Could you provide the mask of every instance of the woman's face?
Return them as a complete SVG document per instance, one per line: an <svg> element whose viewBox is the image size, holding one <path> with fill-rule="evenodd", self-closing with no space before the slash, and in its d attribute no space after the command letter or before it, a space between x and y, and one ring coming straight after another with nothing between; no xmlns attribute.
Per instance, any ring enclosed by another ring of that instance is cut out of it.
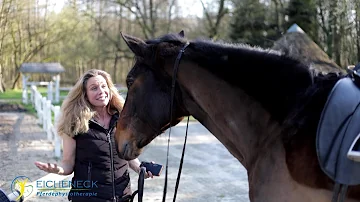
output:
<svg viewBox="0 0 360 202"><path fill-rule="evenodd" d="M97 76L89 78L87 83L86 86L86 93L88 100L95 108L100 107L104 107L108 105L109 101L109 89L106 81L103 76L99 75L97 75Z"/></svg>

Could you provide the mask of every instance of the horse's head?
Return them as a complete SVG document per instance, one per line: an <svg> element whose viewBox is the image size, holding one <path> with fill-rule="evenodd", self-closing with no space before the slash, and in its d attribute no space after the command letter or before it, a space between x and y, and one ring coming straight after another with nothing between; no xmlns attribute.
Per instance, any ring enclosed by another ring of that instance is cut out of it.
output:
<svg viewBox="0 0 360 202"><path fill-rule="evenodd" d="M166 35L158 39L146 41L127 35L122 35L126 43L135 55L136 62L128 74L126 82L127 84L128 92L123 110L122 110L120 119L117 125L116 138L118 144L119 152L123 155L125 159L133 159L140 155L142 148L148 144L156 137L172 125L175 125L181 121L184 116L188 115L181 102L181 93L179 89L175 90L175 94L173 104L172 119L170 119L171 91L171 86L172 79L171 74L167 73L165 67L166 62L165 57L169 59L174 58L185 42L183 31L175 35Z"/></svg>

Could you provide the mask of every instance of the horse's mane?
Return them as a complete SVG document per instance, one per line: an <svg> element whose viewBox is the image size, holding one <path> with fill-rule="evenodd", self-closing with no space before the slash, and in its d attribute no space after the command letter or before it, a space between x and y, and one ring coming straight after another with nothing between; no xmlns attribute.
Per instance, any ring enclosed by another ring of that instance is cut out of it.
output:
<svg viewBox="0 0 360 202"><path fill-rule="evenodd" d="M289 113L293 108L294 103L300 95L304 93L306 89L314 83L314 76L309 65L295 59L281 52L269 49L264 49L260 47L255 47L245 44L241 44L218 42L214 42L202 39L198 39L190 42L191 51L185 53L185 59L188 58L218 77L232 85L242 89L257 100L271 113L273 117L281 123L285 120Z"/></svg>
<svg viewBox="0 0 360 202"><path fill-rule="evenodd" d="M169 34L168 34L161 36L157 38L146 40L146 43L149 44L157 44L163 42L177 42L186 43L187 41L187 39L183 37L182 38L179 34L171 33Z"/></svg>
<svg viewBox="0 0 360 202"><path fill-rule="evenodd" d="M316 130L318 123L320 119L321 113L327 100L329 94L334 86L338 80L347 76L347 74L337 72L333 72L325 74L314 71L314 83L307 89L305 93L298 97L297 101L293 108L290 112L284 123L285 126L288 126L288 128L291 128L292 132L288 131L288 137L285 138L291 138L295 134L300 132L303 135L313 135Z"/></svg>
<svg viewBox="0 0 360 202"><path fill-rule="evenodd" d="M190 41L189 50L187 49L184 54L184 60L188 59L193 61L200 65L200 67L206 67L208 71L228 82L236 86L242 84L239 78L238 70L242 70L246 75L248 77L257 76L259 75L253 75L260 71L267 72L267 77L272 78L276 78L276 75L285 75L280 72L287 71L286 76L292 77L296 73L296 78L291 78L292 81L297 78L300 83L304 82L307 85L312 82L312 74L309 70L310 64L306 64L293 58L285 53L270 49L264 49L260 47L252 46L247 44L231 43L227 43L223 41L214 41L204 38L199 38L194 40ZM167 47L161 47L158 54L164 57L173 57L177 55L179 51L176 47L187 42L187 39L177 34L167 34L158 38L146 41L149 44L159 44L163 42L168 42ZM246 63L251 63L252 67L250 68L245 67ZM229 65L224 66L225 62Z"/></svg>
<svg viewBox="0 0 360 202"><path fill-rule="evenodd" d="M245 44L227 43L223 41L219 41L215 42L204 38L201 38L190 41L189 49L186 50L184 59L190 60L198 64L223 80L235 86L240 86L252 96L260 100L262 105L281 123L294 129L299 130L314 130L314 124L318 123L320 116L328 95L332 88L339 79L346 76L340 73L333 73L323 74L311 68L311 64L300 61L283 52L276 51L271 49L264 49L260 47L255 47ZM187 42L187 39L177 34L168 34L158 38L146 42L150 44L158 44L162 42L168 42L169 46L160 50L163 57L176 56L179 51L175 47Z"/></svg>

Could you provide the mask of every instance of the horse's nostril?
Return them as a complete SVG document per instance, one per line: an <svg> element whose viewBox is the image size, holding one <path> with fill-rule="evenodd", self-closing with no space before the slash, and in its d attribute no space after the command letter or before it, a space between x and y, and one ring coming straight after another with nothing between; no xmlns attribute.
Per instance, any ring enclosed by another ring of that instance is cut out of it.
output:
<svg viewBox="0 0 360 202"><path fill-rule="evenodd" d="M117 150L119 151L117 151L119 155L119 156L123 158L126 154L127 150L130 148L128 148L129 144L128 146L128 141L124 142L121 146L122 146L121 148L119 144L119 146Z"/></svg>
<svg viewBox="0 0 360 202"><path fill-rule="evenodd" d="M138 141L136 145L138 149L140 149L144 147L149 143L147 139L142 139Z"/></svg>
<svg viewBox="0 0 360 202"><path fill-rule="evenodd" d="M124 150L123 148L123 154L125 154L127 149L128 149L129 145L127 140L123 145Z"/></svg>
<svg viewBox="0 0 360 202"><path fill-rule="evenodd" d="M142 142L144 141L141 140L139 141L138 142L136 145L138 148L142 148Z"/></svg>

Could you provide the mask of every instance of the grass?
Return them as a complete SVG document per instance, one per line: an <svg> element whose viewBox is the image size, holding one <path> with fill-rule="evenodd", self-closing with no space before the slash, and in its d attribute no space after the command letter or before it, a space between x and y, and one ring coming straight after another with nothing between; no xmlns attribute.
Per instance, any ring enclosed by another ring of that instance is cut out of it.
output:
<svg viewBox="0 0 360 202"><path fill-rule="evenodd" d="M2 93L0 93L0 99L5 100L7 103L12 104L19 104L24 107L27 111L27 113L32 115L37 116L37 113L35 109L30 102L30 104L23 104L22 101L22 89L14 89L12 90L6 90L6 92ZM38 90L43 97L46 97L47 95L47 88L43 87L39 87ZM67 96L68 92L69 91L60 91L60 97L64 97ZM62 102L62 100L60 100L60 102L52 105L61 106ZM52 122L54 122L54 115L52 112ZM28 99L30 99L30 93L28 93Z"/></svg>
<svg viewBox="0 0 360 202"><path fill-rule="evenodd" d="M9 89L8 91L7 89L5 93L0 93L0 99L17 100L17 99L21 100L22 98L22 89ZM42 96L46 97L47 95L47 88L43 87L39 87L38 90ZM68 92L69 91L60 91L60 97L63 97L67 96ZM30 97L30 89L28 95L28 97Z"/></svg>
<svg viewBox="0 0 360 202"><path fill-rule="evenodd" d="M2 93L0 93L0 99L21 99L22 97L22 90L20 89L16 89L12 90L6 90L6 92Z"/></svg>
<svg viewBox="0 0 360 202"><path fill-rule="evenodd" d="M35 109L32 105L33 104L28 104L24 105L26 104L22 104L20 105L24 106L24 108L28 111L26 112L35 116L37 116L37 113Z"/></svg>
<svg viewBox="0 0 360 202"><path fill-rule="evenodd" d="M26 113L30 114L36 117L37 115L37 113L35 109L32 105L33 104L24 104L20 101L9 100L11 101L7 102L7 103L12 104L19 104L25 108L26 109ZM61 100L59 103L55 104L57 106L61 106L62 102ZM54 115L52 112L51 116L52 114L52 120L50 121L54 122Z"/></svg>
<svg viewBox="0 0 360 202"><path fill-rule="evenodd" d="M11 100L5 103L12 104L20 105L26 109L26 112L35 116L37 115L35 109L32 105L33 104L24 104L19 101L17 101Z"/></svg>

